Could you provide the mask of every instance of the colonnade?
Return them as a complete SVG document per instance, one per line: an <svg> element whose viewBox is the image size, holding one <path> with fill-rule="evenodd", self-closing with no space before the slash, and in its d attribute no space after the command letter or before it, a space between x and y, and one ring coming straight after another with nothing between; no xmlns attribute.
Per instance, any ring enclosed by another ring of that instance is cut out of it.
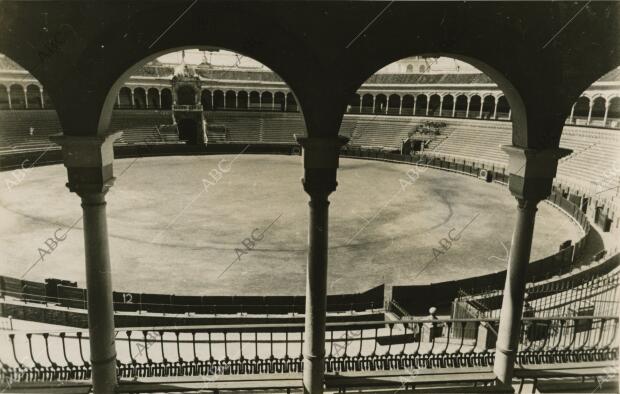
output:
<svg viewBox="0 0 620 394"><path fill-rule="evenodd" d="M8 104L8 109L20 109L16 104L18 102L23 102L23 109L29 109L35 108L38 109L45 109L46 106L43 86L35 84L12 84L7 87L7 86L0 84L0 99L5 97ZM29 98L32 99L32 95L29 96L28 92L30 89L35 96L35 98L38 102L36 106L32 107L29 102ZM20 97L13 95L13 88L22 91L23 95Z"/></svg>

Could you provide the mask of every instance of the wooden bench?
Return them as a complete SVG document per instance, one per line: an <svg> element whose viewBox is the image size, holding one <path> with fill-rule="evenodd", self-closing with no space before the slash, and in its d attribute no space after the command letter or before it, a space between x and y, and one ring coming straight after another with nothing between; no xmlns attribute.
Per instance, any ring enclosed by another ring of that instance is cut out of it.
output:
<svg viewBox="0 0 620 394"><path fill-rule="evenodd" d="M134 381L128 380L121 380L119 387L118 393L151 393L172 392L195 391L206 392L210 391L217 394L220 390L224 391L247 390L278 390L289 393L293 390L298 393L303 387L301 374L290 373L279 373L275 374L222 375L204 376L172 377L140 378Z"/></svg>
<svg viewBox="0 0 620 394"><path fill-rule="evenodd" d="M495 377L491 367L472 367L474 368L434 369L424 369L380 371L345 372L334 374L327 374L325 378L326 389L338 389L338 393L346 393L346 389L365 388L385 389L399 387L399 391L406 391L413 388L417 392L437 392L446 393L451 392L462 393L465 388L467 392L513 392L489 384L494 383ZM438 388L416 389L417 385L428 386L442 386Z"/></svg>
<svg viewBox="0 0 620 394"><path fill-rule="evenodd" d="M522 392L526 380L531 379L533 382L532 392L535 392L539 386L550 384L548 383L539 384L539 379L578 378L582 378L581 382L585 385L585 379L589 377L597 379L594 383L595 387L599 385L598 377L605 377L604 380L617 379L618 371L618 363L613 361L602 361L600 362L568 363L560 364L522 365L515 365L514 378L521 380L518 392ZM563 382L554 382L550 385L558 386ZM564 383L574 387L576 383Z"/></svg>

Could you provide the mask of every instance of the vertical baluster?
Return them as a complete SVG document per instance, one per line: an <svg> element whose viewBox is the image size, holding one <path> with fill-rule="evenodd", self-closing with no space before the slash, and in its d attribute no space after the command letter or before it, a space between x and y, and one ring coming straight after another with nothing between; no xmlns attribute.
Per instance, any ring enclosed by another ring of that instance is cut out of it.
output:
<svg viewBox="0 0 620 394"><path fill-rule="evenodd" d="M242 360L244 359L243 352L243 336L242 338L243 333L240 329L239 334L239 359Z"/></svg>
<svg viewBox="0 0 620 394"><path fill-rule="evenodd" d="M208 342L209 360L212 361L213 361L212 345L211 336L211 331L208 331Z"/></svg>
<svg viewBox="0 0 620 394"><path fill-rule="evenodd" d="M148 347L147 337L148 331L142 331L143 334L144 350L147 361L147 363L151 364L152 361L151 360L148 351Z"/></svg>
<svg viewBox="0 0 620 394"><path fill-rule="evenodd" d="M255 345L255 359L257 360L259 359L258 344L258 331L255 331L254 343Z"/></svg>
<svg viewBox="0 0 620 394"><path fill-rule="evenodd" d="M269 331L269 358L273 359L273 331Z"/></svg>
<svg viewBox="0 0 620 394"><path fill-rule="evenodd" d="M82 343L82 332L77 332L77 334L79 349L80 357L84 366L88 367L90 365L88 361L84 358Z"/></svg>
<svg viewBox="0 0 620 394"><path fill-rule="evenodd" d="M417 327L418 337L418 344L414 352L414 355L418 355L421 346L422 338L422 331L423 323L419 322L414 322L415 326Z"/></svg>
<svg viewBox="0 0 620 394"><path fill-rule="evenodd" d="M334 335L334 331L332 330L330 330L330 342L329 353L328 358L332 358L333 353Z"/></svg>
<svg viewBox="0 0 620 394"><path fill-rule="evenodd" d="M165 357L164 342L164 331L159 331L160 348L161 350L162 357L162 361L165 363L167 363L167 358Z"/></svg>
<svg viewBox="0 0 620 394"><path fill-rule="evenodd" d="M289 358L288 351L289 339L289 335L288 328L285 332L285 358L287 359Z"/></svg>
<svg viewBox="0 0 620 394"><path fill-rule="evenodd" d="M224 336L224 351L225 355L224 360L228 361L229 359L227 349L227 332L225 331L223 332Z"/></svg>
<svg viewBox="0 0 620 394"><path fill-rule="evenodd" d="M363 344L363 329L360 328L360 345L359 350L357 356L357 357L361 357ZM404 348L403 349L404 351Z"/></svg>
<svg viewBox="0 0 620 394"><path fill-rule="evenodd" d="M45 344L46 355L49 362L52 367L56 368L57 366L57 364L51 360L50 354L49 351L49 344L48 340L49 336L49 332L48 334L47 332L43 334L43 336Z"/></svg>
<svg viewBox="0 0 620 394"><path fill-rule="evenodd" d="M59 335L61 339L63 356L65 360L67 366L72 367L73 365L69 360L67 356L66 350L65 335L67 335L63 332L62 331Z"/></svg>
<svg viewBox="0 0 620 394"><path fill-rule="evenodd" d="M24 368L24 365L19 361L16 353L15 340L15 334L11 333L10 335L9 333L9 337L11 344L12 349L13 357L16 363L19 367L20 368Z"/></svg>
<svg viewBox="0 0 620 394"><path fill-rule="evenodd" d="M31 339L32 335L31 333L27 333L26 336L28 340L29 351L30 357L34 364L36 368L40 368L41 366L35 359L33 356L32 342Z"/></svg>
<svg viewBox="0 0 620 394"><path fill-rule="evenodd" d="M179 330L175 330L174 333L176 337L176 344L178 360L179 362L183 362L183 360L180 353L180 346L179 337L180 333Z"/></svg>
<svg viewBox="0 0 620 394"><path fill-rule="evenodd" d="M198 360L197 354L196 351L196 340L195 335L196 337L196 333L195 331L191 331L192 338L192 342L193 358L194 362L197 362Z"/></svg>
<svg viewBox="0 0 620 394"><path fill-rule="evenodd" d="M136 361L133 355L131 339L132 331L130 330L129 329L126 333L128 340L128 344L130 360L133 365L134 363L135 365Z"/></svg>

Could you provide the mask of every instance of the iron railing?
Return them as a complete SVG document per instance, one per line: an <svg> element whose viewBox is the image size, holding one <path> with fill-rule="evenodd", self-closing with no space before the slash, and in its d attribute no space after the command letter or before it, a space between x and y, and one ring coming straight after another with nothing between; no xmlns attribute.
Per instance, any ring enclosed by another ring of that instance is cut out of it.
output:
<svg viewBox="0 0 620 394"><path fill-rule="evenodd" d="M304 340L303 324L264 324L251 326L245 325L128 328L116 329L117 364L119 377L198 376L301 372L303 368L302 352ZM325 342L326 372L393 370L419 368L487 367L493 364L498 319L405 319L398 321L328 323ZM0 333L0 374L3 381L20 382L90 379L91 372L88 331L73 329ZM599 317L571 317L525 318L522 323L517 363L538 364L616 360L618 356L617 329L619 317L603 316Z"/></svg>

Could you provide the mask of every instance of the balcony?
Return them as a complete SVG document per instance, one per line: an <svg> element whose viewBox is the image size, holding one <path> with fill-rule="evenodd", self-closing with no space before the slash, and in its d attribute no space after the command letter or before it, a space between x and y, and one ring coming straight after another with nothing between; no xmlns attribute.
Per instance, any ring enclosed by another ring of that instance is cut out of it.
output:
<svg viewBox="0 0 620 394"><path fill-rule="evenodd" d="M263 324L259 325L240 325L120 328L116 330L117 369L121 392L169 392L228 389L276 390L300 390L303 367L302 351L304 340L303 324ZM325 386L331 390L360 389L435 384L493 385L494 377L492 370L498 319L404 319L402 320L328 323L325 344ZM523 318L515 377L521 381L553 377L616 376L613 369L618 360L617 317L608 316L590 317ZM80 329L67 329L62 331L0 332L0 375L5 388L10 387L20 391L73 392L68 390L90 387L91 372L88 331Z"/></svg>

